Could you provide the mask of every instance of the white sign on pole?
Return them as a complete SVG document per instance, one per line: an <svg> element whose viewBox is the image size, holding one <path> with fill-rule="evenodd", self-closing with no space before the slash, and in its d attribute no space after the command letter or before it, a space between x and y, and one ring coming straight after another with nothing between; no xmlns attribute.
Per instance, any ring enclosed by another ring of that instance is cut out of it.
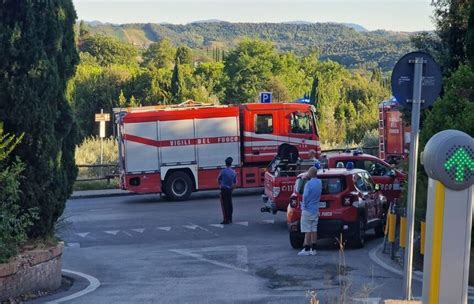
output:
<svg viewBox="0 0 474 304"><path fill-rule="evenodd" d="M105 138L105 121L100 121L100 127L99 134L100 138Z"/></svg>

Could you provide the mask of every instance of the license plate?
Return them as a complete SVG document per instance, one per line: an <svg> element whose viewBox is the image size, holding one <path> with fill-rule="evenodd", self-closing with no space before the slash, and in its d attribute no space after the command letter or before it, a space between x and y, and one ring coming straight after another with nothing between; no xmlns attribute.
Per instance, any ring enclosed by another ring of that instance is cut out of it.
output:
<svg viewBox="0 0 474 304"><path fill-rule="evenodd" d="M327 207L327 203L325 202L319 202L319 208L326 208Z"/></svg>

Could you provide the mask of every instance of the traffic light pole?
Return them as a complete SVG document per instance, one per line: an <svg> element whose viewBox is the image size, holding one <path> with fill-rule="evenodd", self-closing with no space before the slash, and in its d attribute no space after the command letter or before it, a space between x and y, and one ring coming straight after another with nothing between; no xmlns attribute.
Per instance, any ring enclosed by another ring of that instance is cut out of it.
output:
<svg viewBox="0 0 474 304"><path fill-rule="evenodd" d="M412 282L413 245L414 235L414 226L415 204L416 191L417 165L419 133L420 109L422 101L421 97L423 69L424 59L421 57L416 57L414 61L413 97L412 101L411 122L411 137L410 146L409 165L408 188L407 217L407 229L406 234L407 245L405 249L404 268L404 282L405 300L411 300L412 296L412 290L411 286Z"/></svg>

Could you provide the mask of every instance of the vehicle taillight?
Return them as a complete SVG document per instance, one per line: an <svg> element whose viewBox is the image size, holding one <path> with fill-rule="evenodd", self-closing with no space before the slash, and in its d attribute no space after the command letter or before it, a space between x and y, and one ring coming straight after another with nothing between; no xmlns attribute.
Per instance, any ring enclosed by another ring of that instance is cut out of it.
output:
<svg viewBox="0 0 474 304"><path fill-rule="evenodd" d="M272 189L272 196L274 197L278 197L280 193L280 189L281 191L280 187L275 187L275 185Z"/></svg>
<svg viewBox="0 0 474 304"><path fill-rule="evenodd" d="M352 200L351 196L346 196L348 197L344 197L343 200L343 206L351 206L352 204Z"/></svg>

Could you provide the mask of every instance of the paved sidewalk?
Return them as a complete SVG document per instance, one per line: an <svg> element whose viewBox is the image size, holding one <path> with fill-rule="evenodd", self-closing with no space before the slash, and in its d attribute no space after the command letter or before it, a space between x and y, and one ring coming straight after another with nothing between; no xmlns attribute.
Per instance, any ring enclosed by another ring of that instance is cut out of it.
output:
<svg viewBox="0 0 474 304"><path fill-rule="evenodd" d="M369 256L372 261L380 266L385 269L399 275L403 278L404 272L403 267L394 261L390 259L390 254L386 254L382 253L383 246L382 244L372 249L369 253ZM413 278L413 282L417 282L421 284L423 280L423 272L415 270L412 277ZM474 287L469 285L468 290L468 303L473 304L474 302Z"/></svg>
<svg viewBox="0 0 474 304"><path fill-rule="evenodd" d="M117 189L104 189L100 190L90 190L78 191L74 191L70 198L71 199L90 198L99 197L118 196L129 195L133 195L134 193L125 190Z"/></svg>

